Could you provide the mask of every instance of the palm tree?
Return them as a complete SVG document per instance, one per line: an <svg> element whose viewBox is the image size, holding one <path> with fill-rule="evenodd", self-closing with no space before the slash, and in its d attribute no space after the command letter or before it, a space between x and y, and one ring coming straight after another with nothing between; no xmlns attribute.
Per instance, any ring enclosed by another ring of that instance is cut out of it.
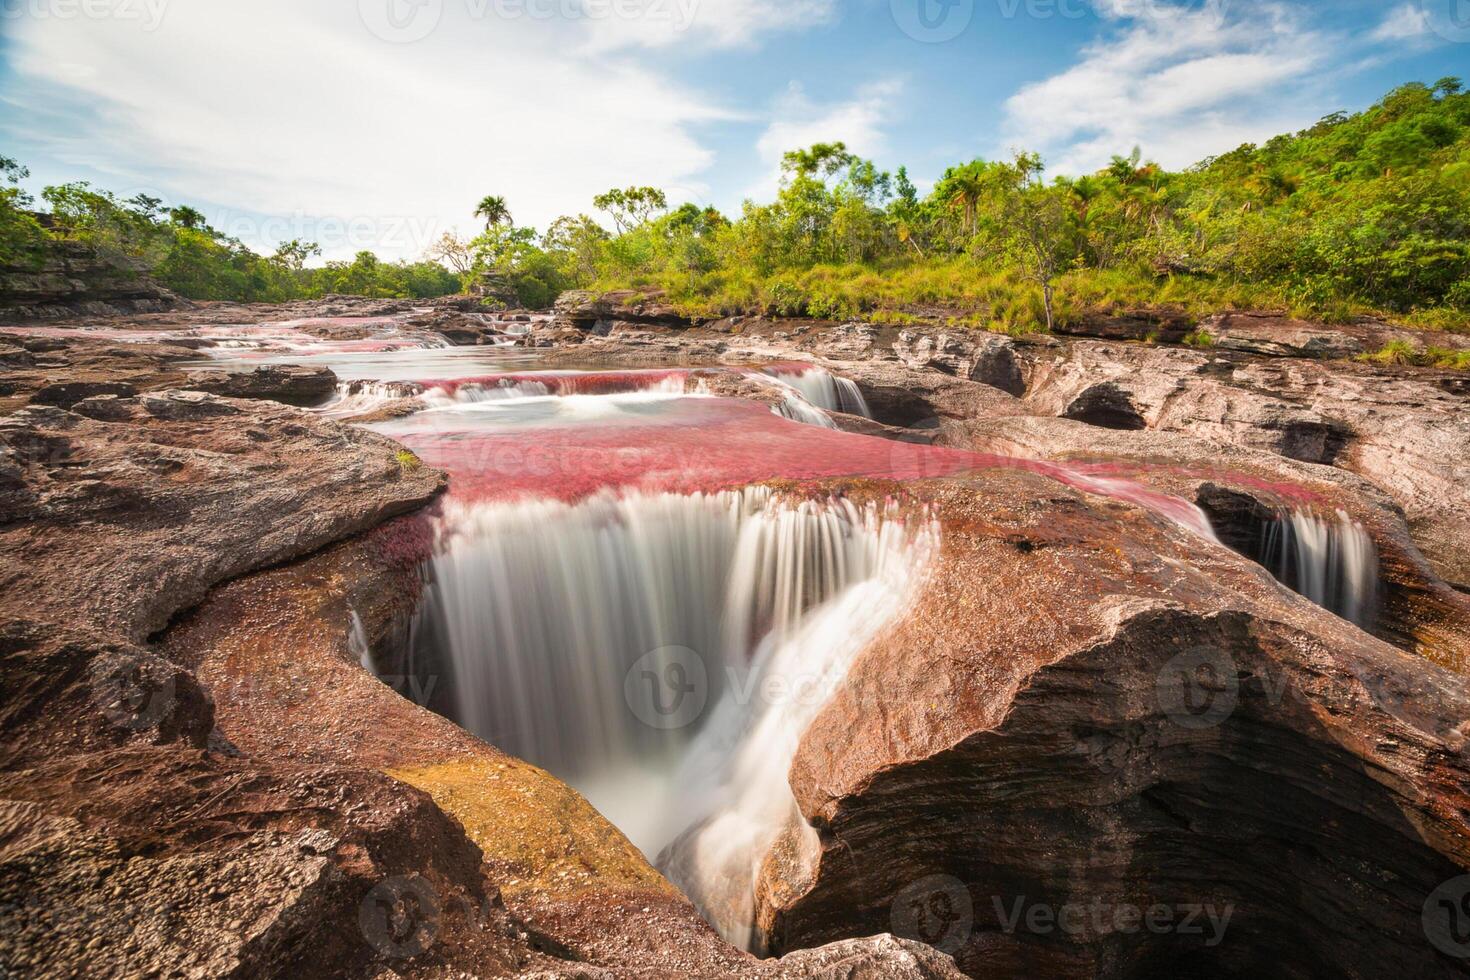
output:
<svg viewBox="0 0 1470 980"><path fill-rule="evenodd" d="M475 210L474 215L485 218L487 231L499 224L512 222L512 218L504 198L494 195L483 198Z"/></svg>
<svg viewBox="0 0 1470 980"><path fill-rule="evenodd" d="M952 168L945 173L938 188L939 195L951 208L962 212L965 232L974 234L977 223L978 206L986 190L983 161L975 161L960 167Z"/></svg>
<svg viewBox="0 0 1470 980"><path fill-rule="evenodd" d="M170 220L175 224L184 228L193 229L202 227L205 222L205 217L202 213L187 205L181 205L169 210Z"/></svg>

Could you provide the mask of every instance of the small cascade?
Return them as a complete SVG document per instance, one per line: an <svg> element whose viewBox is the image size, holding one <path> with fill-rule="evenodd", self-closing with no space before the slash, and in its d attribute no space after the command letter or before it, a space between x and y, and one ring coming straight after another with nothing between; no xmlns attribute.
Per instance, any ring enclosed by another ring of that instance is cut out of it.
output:
<svg viewBox="0 0 1470 980"><path fill-rule="evenodd" d="M358 381L338 382L335 398L313 411L330 418L348 418L370 413L396 400L418 396L422 390L421 386L411 383L397 383Z"/></svg>
<svg viewBox="0 0 1470 980"><path fill-rule="evenodd" d="M815 366L799 369L778 366L765 369L764 373L785 385L795 389L807 403L822 409L872 418L872 414L857 384L849 379L837 377L824 369Z"/></svg>
<svg viewBox="0 0 1470 980"><path fill-rule="evenodd" d="M793 421L833 429L837 428L835 421L828 415L794 392L785 396L781 402L772 409L775 414Z"/></svg>
<svg viewBox="0 0 1470 980"><path fill-rule="evenodd" d="M376 675L376 668L374 664L371 649L363 622L356 610L349 609L348 649L356 658L361 666L368 672Z"/></svg>
<svg viewBox="0 0 1470 980"><path fill-rule="evenodd" d="M575 373L569 372L509 375L432 383L425 399L432 405L445 405L453 403L472 403L530 398L589 396L628 394L685 395L686 372L654 372L594 373Z"/></svg>
<svg viewBox="0 0 1470 980"><path fill-rule="evenodd" d="M487 385L471 383L456 386L451 389L443 387L431 387L424 398L431 406L455 403L477 403L549 396L553 394L551 388L543 382L505 379L499 383Z"/></svg>
<svg viewBox="0 0 1470 980"><path fill-rule="evenodd" d="M1379 575L1376 546L1367 531L1344 511L1338 510L1333 518L1324 518L1306 510L1294 509L1263 525L1259 560L1283 584L1328 610L1360 626L1371 627L1376 616Z"/></svg>
<svg viewBox="0 0 1470 980"><path fill-rule="evenodd" d="M785 775L802 732L843 678L851 661L903 607L938 541L937 524L905 521L895 508L858 507L847 500L790 501L758 488L709 494L600 494L575 504L539 499L471 504L448 502L413 657L446 676L453 695L441 710L501 749L544 767L575 786L652 858L689 830L697 854L670 858L670 872L736 942L750 942L752 883L766 846L796 813Z"/></svg>

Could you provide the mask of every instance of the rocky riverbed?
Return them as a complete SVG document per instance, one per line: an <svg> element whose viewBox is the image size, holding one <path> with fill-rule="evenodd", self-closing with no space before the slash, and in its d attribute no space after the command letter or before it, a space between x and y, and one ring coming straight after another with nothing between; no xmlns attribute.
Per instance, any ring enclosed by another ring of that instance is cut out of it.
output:
<svg viewBox="0 0 1470 980"><path fill-rule="evenodd" d="M1407 332L1376 322L1338 328L1236 313L1213 322L1214 348L1180 346L1170 319L1153 311L1098 317L1055 337L1013 338L952 328L935 315L902 327L748 317L693 323L652 296L567 294L552 314L486 315L469 304L335 299L285 308L221 306L0 328L0 552L4 557L0 788L0 965L15 975L721 977L1294 976L1462 976L1470 957L1452 915L1470 890L1470 534L1470 416L1462 374L1357 362L1353 356ZM600 492L732 493L753 483L779 500L938 528L938 546L914 567L900 611L873 629L771 764L790 801L736 875L711 875L709 816L648 855L564 780L467 731L425 660L425 606L444 599L442 555L464 514L538 494L571 509ZM555 417L527 416L473 432L459 422L476 405L525 394ZM382 359L425 349L444 359L436 377L381 377ZM837 380L853 387L827 410L802 393ZM611 429L600 396L633 391ZM759 957L728 943L734 915ZM503 370L459 357L503 357Z"/></svg>

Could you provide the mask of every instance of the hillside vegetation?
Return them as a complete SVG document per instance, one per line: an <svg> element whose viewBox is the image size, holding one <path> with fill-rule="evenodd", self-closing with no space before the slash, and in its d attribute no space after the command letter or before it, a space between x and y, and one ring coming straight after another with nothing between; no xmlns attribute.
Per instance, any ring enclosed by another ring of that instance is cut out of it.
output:
<svg viewBox="0 0 1470 980"><path fill-rule="evenodd" d="M1231 151L1176 173L1132 153L1093 175L1049 179L1035 154L1002 161L974 160L951 167L921 196L904 168L887 173L835 142L787 153L778 197L769 203L746 202L736 217L690 204L671 208L660 190L644 186L610 191L591 202L613 230L586 214L563 217L542 232L515 224L504 198L487 197L478 208L487 230L469 242L447 234L420 263L382 263L369 253L309 270L312 243L289 242L271 257L258 256L209 228L197 211L145 198L121 201L81 183L46 189L47 227L36 224L18 187L2 191L3 263L36 255L52 237L79 239L147 258L162 282L189 297L275 300L337 292L424 297L475 285L508 302L540 308L571 287L659 289L687 312L708 315L754 312L839 318L861 315L892 322L935 311L967 323L1024 333L1096 308L1166 304L1201 313L1231 307L1272 307L1330 321L1370 312L1422 326L1459 330L1470 324L1470 97L1451 79L1399 87L1362 114L1329 116L1307 130Z"/></svg>

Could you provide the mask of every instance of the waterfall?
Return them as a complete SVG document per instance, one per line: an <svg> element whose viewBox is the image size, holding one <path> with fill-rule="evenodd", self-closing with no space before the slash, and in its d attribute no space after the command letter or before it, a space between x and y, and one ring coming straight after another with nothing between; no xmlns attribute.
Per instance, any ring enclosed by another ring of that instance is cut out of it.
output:
<svg viewBox="0 0 1470 980"><path fill-rule="evenodd" d="M1282 583L1321 606L1363 627L1370 627L1376 614L1378 575L1377 549L1367 531L1342 510L1337 511L1333 520L1320 517L1308 511L1296 509L1264 525L1262 530L1261 561Z"/></svg>
<svg viewBox="0 0 1470 980"><path fill-rule="evenodd" d="M414 653L448 675L454 720L506 751L544 767L578 788L652 858L683 833L699 844L699 860L677 862L676 879L711 910L719 903L741 911L713 916L737 942L748 939L751 884L766 846L792 820L795 808L785 777L801 733L845 675L849 663L902 608L938 538L930 520L904 521L894 505L857 507L847 500L790 501L758 488L709 494L601 494L574 505L544 500L471 504L447 503L423 615L434 619L419 635L436 638L437 650ZM732 866L739 886L725 901Z"/></svg>
<svg viewBox="0 0 1470 980"><path fill-rule="evenodd" d="M338 382L335 397L313 411L330 418L348 418L372 412L395 400L417 396L422 390L421 386L411 383L393 383L360 381Z"/></svg>
<svg viewBox="0 0 1470 980"><path fill-rule="evenodd" d="M830 416L808 402L801 396L794 393L786 395L780 403L771 409L775 414L793 421L834 429L838 427Z"/></svg>
<svg viewBox="0 0 1470 980"><path fill-rule="evenodd" d="M820 843L816 833L801 816L788 783L788 772L805 729L846 679L851 662L900 614L915 593L939 540L937 523L913 531L890 523L879 530L881 556L872 573L805 618L796 629L770 632L761 642L743 683L731 686L687 754L676 781L683 791L671 804L668 828L679 837L659 857L659 868L684 891L727 941L753 952L763 952L765 943L755 929L755 897L761 864L780 834L791 829L802 858L814 857Z"/></svg>
<svg viewBox="0 0 1470 980"><path fill-rule="evenodd" d="M837 377L817 366L796 370L780 367L766 368L765 373L784 385L796 389L805 401L819 408L872 418L872 414L857 384L849 379Z"/></svg>
<svg viewBox="0 0 1470 980"><path fill-rule="evenodd" d="M686 395L686 372L627 372L622 375L603 373L581 375L573 373L513 375L431 383L425 397L431 405L440 406L456 403L472 403L530 398L618 395L622 394Z"/></svg>
<svg viewBox="0 0 1470 980"><path fill-rule="evenodd" d="M370 673L376 675L376 669L373 661L371 647L368 640L363 622L355 609L349 609L348 648L361 666Z"/></svg>
<svg viewBox="0 0 1470 980"><path fill-rule="evenodd" d="M536 397L546 397L552 394L551 388L543 382L505 379L488 387L475 383L458 385L451 391L441 387L429 387L425 400L431 405L455 403L473 403Z"/></svg>

